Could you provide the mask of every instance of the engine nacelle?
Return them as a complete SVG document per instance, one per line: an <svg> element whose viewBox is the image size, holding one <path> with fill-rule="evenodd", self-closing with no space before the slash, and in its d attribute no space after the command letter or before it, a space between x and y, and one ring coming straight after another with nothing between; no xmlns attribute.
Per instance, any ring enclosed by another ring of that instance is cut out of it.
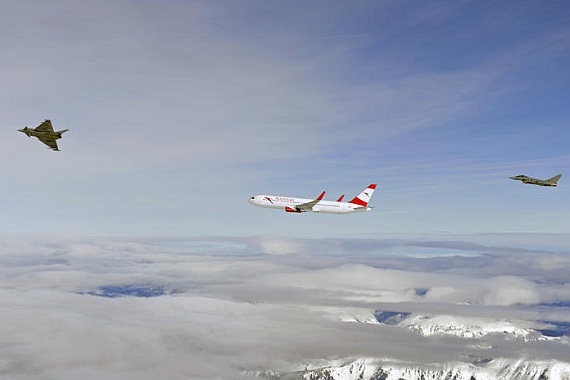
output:
<svg viewBox="0 0 570 380"><path fill-rule="evenodd" d="M293 213L301 213L301 211L300 210L296 208L292 208L288 206L286 206L285 209L286 212Z"/></svg>

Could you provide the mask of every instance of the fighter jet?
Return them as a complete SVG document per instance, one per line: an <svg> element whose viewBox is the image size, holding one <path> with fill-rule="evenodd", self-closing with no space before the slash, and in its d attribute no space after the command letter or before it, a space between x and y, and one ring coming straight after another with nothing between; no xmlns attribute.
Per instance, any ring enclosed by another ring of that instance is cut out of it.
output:
<svg viewBox="0 0 570 380"><path fill-rule="evenodd" d="M342 202L344 195L340 197L337 201L327 201L323 200L325 194L324 190L316 199L306 199L282 196L266 195L258 195L250 197L249 202L254 205L267 208L279 209L289 213L296 213L311 212L333 214L344 214L368 211L373 210L368 204L376 188L376 184L371 184L365 189L349 202Z"/></svg>
<svg viewBox="0 0 570 380"><path fill-rule="evenodd" d="M544 186L556 187L558 181L562 176L563 175L559 174L551 178L544 180L534 178L526 176L527 175L521 175L510 177L508 178L515 180L519 180L523 182L525 184L531 184L535 185Z"/></svg>
<svg viewBox="0 0 570 380"><path fill-rule="evenodd" d="M46 119L44 122L34 129L26 127L22 129L17 130L24 133L29 137L37 137L41 142L45 144L51 149L55 151L59 151L56 140L61 138L63 133L69 131L66 129L55 132L53 128L50 120Z"/></svg>

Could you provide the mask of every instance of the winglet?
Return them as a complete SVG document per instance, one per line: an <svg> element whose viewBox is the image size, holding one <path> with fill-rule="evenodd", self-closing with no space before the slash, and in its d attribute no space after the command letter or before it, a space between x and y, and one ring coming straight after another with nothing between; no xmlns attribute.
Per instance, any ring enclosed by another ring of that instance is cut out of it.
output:
<svg viewBox="0 0 570 380"><path fill-rule="evenodd" d="M342 195L338 198L336 202L342 202L343 199L345 195L344 194Z"/></svg>
<svg viewBox="0 0 570 380"><path fill-rule="evenodd" d="M323 199L326 192L327 191L323 191L316 199L320 201L321 200Z"/></svg>

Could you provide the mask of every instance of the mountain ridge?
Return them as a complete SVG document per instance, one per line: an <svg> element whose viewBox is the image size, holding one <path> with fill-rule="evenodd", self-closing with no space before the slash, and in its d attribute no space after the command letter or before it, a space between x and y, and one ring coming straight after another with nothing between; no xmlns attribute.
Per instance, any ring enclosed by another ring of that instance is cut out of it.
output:
<svg viewBox="0 0 570 380"><path fill-rule="evenodd" d="M524 359L491 359L487 361L469 363L465 362L431 363L427 364L398 362L390 359L368 358L353 359L347 359L331 360L328 366L321 364L318 368L307 366L304 370L280 373L272 371L249 373L247 375L258 378L276 380L288 380L292 379L307 380L570 380L570 362L548 361L528 361Z"/></svg>

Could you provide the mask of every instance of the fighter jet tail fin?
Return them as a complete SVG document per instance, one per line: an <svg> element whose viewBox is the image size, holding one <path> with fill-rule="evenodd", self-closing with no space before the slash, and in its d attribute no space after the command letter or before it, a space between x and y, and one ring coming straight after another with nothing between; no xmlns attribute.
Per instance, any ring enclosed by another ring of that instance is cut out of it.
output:
<svg viewBox="0 0 570 380"><path fill-rule="evenodd" d="M545 181L556 184L560 178L561 178L562 174L559 174Z"/></svg>

